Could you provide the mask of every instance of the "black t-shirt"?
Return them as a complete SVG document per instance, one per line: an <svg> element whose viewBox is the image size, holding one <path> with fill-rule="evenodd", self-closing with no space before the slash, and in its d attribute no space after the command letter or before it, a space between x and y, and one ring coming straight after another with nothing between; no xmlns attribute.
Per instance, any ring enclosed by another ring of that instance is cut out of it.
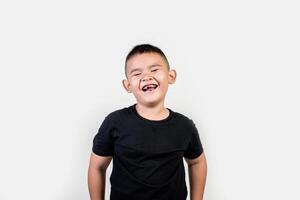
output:
<svg viewBox="0 0 300 200"><path fill-rule="evenodd" d="M202 154L203 150L197 129L193 121L185 116L168 108L169 114L167 118L160 120L153 120L147 119L138 114L136 107L136 103L132 105L112 112L106 116L93 140L93 152L98 155L103 156L113 156L113 167L110 179L111 187L110 200L186 200L187 194L183 157L193 159Z"/></svg>

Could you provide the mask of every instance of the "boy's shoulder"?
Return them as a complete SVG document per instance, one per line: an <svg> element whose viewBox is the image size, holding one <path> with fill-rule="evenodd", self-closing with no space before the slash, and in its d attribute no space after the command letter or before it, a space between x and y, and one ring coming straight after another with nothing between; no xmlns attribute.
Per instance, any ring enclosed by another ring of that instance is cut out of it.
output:
<svg viewBox="0 0 300 200"><path fill-rule="evenodd" d="M177 118L188 125L194 125L194 120L193 122L192 118L187 115L180 112L175 112L174 110L174 113L176 113Z"/></svg>
<svg viewBox="0 0 300 200"><path fill-rule="evenodd" d="M188 115L181 113L183 112L173 111L177 116L178 117L182 119L182 120L186 120L187 121L191 120L191 118L187 116Z"/></svg>
<svg viewBox="0 0 300 200"><path fill-rule="evenodd" d="M127 111L128 113L127 109L129 108L125 107L121 107L123 108L116 108L115 110L108 112L108 113L105 117L105 118L110 119L116 119L120 118L120 115L124 115Z"/></svg>

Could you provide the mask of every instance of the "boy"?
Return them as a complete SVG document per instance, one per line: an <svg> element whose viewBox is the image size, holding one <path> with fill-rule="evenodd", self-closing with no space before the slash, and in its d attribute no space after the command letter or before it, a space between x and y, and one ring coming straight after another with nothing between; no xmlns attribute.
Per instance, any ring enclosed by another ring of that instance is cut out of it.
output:
<svg viewBox="0 0 300 200"><path fill-rule="evenodd" d="M207 171L207 164L196 126L191 119L164 106L165 97L168 89L169 84L175 83L176 77L176 70L170 70L168 60L164 54L159 48L149 44L142 44L134 47L126 57L125 68L126 79L123 80L123 86L128 93L133 93L136 99L136 103L128 107L114 111L106 116L93 140L93 145L88 173L88 183L90 196L92 200L104 200L105 192L105 182L106 170L113 157L113 169L110 177L111 187L110 200L186 200L187 195L187 191L183 161L183 156L188 166L190 185L190 194L191 200L202 200L205 186Z"/></svg>

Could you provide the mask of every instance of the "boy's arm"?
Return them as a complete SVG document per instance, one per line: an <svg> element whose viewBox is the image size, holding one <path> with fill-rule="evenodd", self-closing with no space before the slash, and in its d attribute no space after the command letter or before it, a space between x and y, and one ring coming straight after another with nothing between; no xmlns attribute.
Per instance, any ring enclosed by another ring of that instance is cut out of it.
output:
<svg viewBox="0 0 300 200"><path fill-rule="evenodd" d="M190 199L193 200L203 200L204 191L205 187L207 172L207 163L206 158L204 152L197 158L193 159L189 159L185 158L185 160L188 166L189 179L190 185Z"/></svg>
<svg viewBox="0 0 300 200"><path fill-rule="evenodd" d="M88 171L88 186L91 200L104 200L105 196L105 186L106 170L110 163L112 159L112 156L108 156L102 157L104 156L99 156L92 152L90 157L90 161Z"/></svg>

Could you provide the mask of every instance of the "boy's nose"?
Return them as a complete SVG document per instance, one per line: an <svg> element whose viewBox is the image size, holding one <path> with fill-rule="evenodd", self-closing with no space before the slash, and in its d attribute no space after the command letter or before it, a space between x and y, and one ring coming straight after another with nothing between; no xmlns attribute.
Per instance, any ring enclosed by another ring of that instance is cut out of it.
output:
<svg viewBox="0 0 300 200"><path fill-rule="evenodd" d="M150 76L144 76L146 77L142 78L142 81L152 80L153 78Z"/></svg>

